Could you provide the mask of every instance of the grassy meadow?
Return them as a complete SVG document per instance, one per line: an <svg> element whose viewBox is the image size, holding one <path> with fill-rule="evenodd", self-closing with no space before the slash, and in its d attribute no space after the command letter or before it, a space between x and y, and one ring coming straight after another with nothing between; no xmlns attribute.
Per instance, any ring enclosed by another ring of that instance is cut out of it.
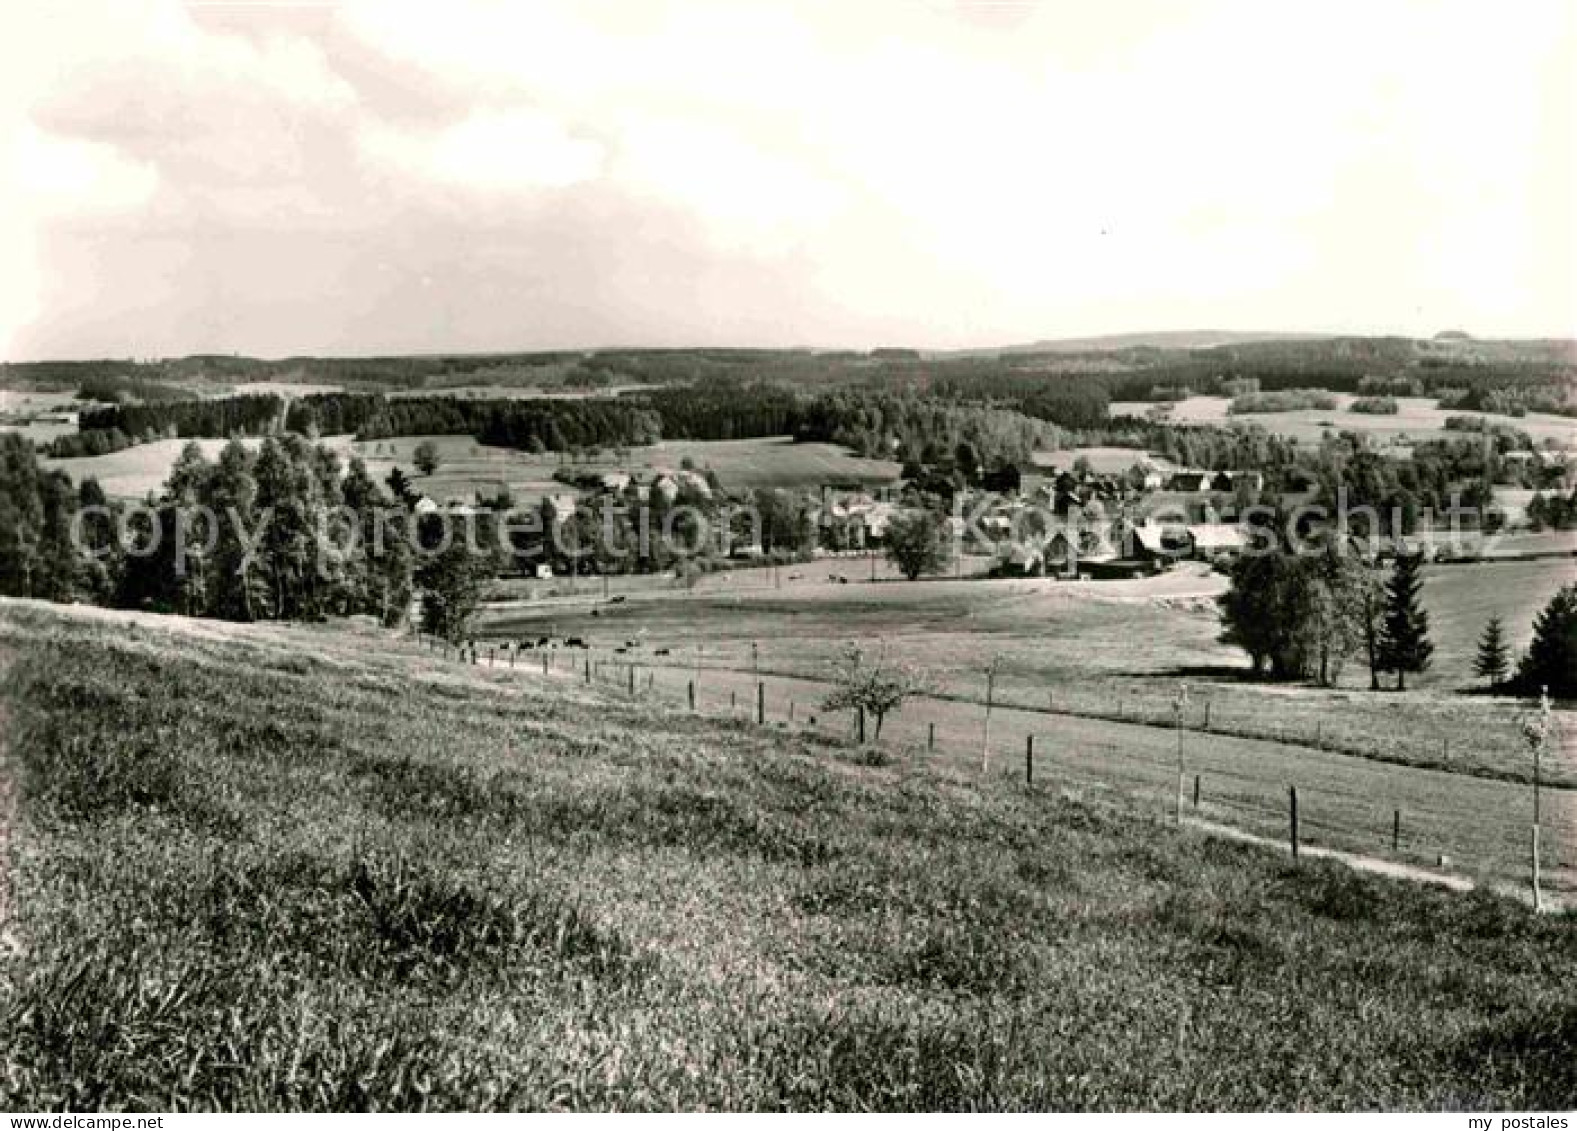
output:
<svg viewBox="0 0 1577 1131"><path fill-rule="evenodd" d="M1106 801L972 777L810 736L686 716L561 679L450 663L368 627L234 626L0 603L5 765L20 807L8 862L17 949L0 966L0 1026L7 1035L0 1105L9 1108L280 1108L1147 1109L1566 1108L1577 1094L1576 922L1481 893L1457 895L1177 830Z"/></svg>
<svg viewBox="0 0 1577 1131"><path fill-rule="evenodd" d="M468 436L413 436L356 442L351 436L324 437L324 441L343 455L359 455L380 482L398 465L418 490L443 503L455 498L469 503L480 493L490 498L506 487L521 505L571 489L553 479L553 473L564 465L557 454L539 454L485 445ZM863 459L834 444L795 443L788 436L734 441L669 441L630 450L626 456L579 462L578 469L643 471L655 468L677 469L686 457L699 469L713 468L726 489L774 488L811 489L828 482L872 484L895 482L901 467L891 461ZM96 477L110 497L139 499L162 487L186 440L162 440L102 456L45 460L46 465L66 471L75 480ZM441 464L432 476L423 475L414 467L414 449L425 440L435 444ZM197 441L212 459L226 441L209 439Z"/></svg>
<svg viewBox="0 0 1577 1131"><path fill-rule="evenodd" d="M1317 443L1326 430L1366 432L1377 442L1388 440L1413 441L1463 435L1446 431L1445 420L1452 415L1484 416L1489 421L1527 432L1537 444L1550 439L1560 446L1571 447L1577 440L1577 422L1568 417L1543 413L1529 413L1519 418L1463 409L1442 409L1433 397L1397 397L1398 413L1387 415L1366 414L1349 409L1356 396L1337 393L1335 409L1303 409L1229 416L1230 397L1194 396L1173 404L1166 419L1181 424L1223 424L1235 419L1258 424L1270 431L1304 443ZM1116 402L1111 405L1112 415L1145 416L1158 402Z"/></svg>
<svg viewBox="0 0 1577 1131"><path fill-rule="evenodd" d="M668 587L631 593L624 604L604 605L591 587L579 599L501 606L483 622L486 635L506 638L552 631L578 634L606 647L634 638L649 648L668 647L680 665L692 664L698 647L706 665L748 671L757 660L765 671L815 681L850 642L887 650L917 666L942 695L978 703L985 698L985 668L997 660L996 701L1089 716L1168 723L1181 685L1190 687L1194 725L1202 725L1207 701L1212 731L1322 746L1392 762L1526 781L1532 771L1519 726L1525 704L1506 697L1459 694L1478 685L1470 670L1477 637L1489 615L1500 614L1519 650L1530 638L1532 617L1573 574L1570 558L1429 567L1424 592L1438 654L1433 667L1404 694L1370 692L1361 657L1349 662L1339 686L1330 689L1251 682L1245 655L1222 643L1215 599L1225 580L1191 564L1142 582L932 580L867 584L864 563L824 562L795 568L800 579L776 588L744 578L687 592ZM1567 753L1545 771L1549 779L1577 785L1577 733L1567 733ZM852 584L827 584L828 572L842 573Z"/></svg>

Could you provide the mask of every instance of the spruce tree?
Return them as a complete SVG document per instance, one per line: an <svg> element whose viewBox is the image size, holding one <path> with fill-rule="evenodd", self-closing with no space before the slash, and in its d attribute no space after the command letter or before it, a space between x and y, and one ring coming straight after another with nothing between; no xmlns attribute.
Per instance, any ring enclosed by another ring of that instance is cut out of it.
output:
<svg viewBox="0 0 1577 1131"><path fill-rule="evenodd" d="M1397 674L1397 690L1405 690L1405 677L1408 672L1418 673L1427 669L1434 648L1428 637L1428 615L1420 605L1419 598L1422 582L1420 574L1421 555L1397 557L1392 575L1386 585L1386 610L1380 649L1380 668Z"/></svg>
<svg viewBox="0 0 1577 1131"><path fill-rule="evenodd" d="M1501 619L1497 615L1487 622L1479 641L1474 667L1475 674L1487 679L1492 689L1504 682L1509 668L1509 653Z"/></svg>
<svg viewBox="0 0 1577 1131"><path fill-rule="evenodd" d="M1542 686L1555 698L1571 698L1577 695L1577 582L1560 589L1535 620L1533 640L1519 667L1518 682L1524 694L1537 694Z"/></svg>

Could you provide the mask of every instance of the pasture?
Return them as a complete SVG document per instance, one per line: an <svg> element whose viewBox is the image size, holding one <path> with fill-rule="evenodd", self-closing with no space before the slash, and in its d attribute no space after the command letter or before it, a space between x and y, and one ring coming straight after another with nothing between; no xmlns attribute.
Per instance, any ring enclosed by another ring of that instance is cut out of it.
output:
<svg viewBox="0 0 1577 1131"><path fill-rule="evenodd" d="M109 497L120 499L141 499L151 493L157 495L168 478L171 469L188 440L171 438L138 445L105 455L74 458L45 458L40 461L46 467L62 470L76 482L95 477ZM215 460L228 441L217 439L196 440L207 459ZM248 437L242 442L254 450L261 441Z"/></svg>
<svg viewBox="0 0 1577 1131"><path fill-rule="evenodd" d="M569 464L559 453L539 454L485 445L468 436L414 436L356 442L351 436L323 437L322 441L341 453L361 455L373 477L381 481L398 465L417 490L443 503L453 500L472 502L479 493L491 498L505 487L522 506L571 488L552 479L554 471ZM860 458L835 445L819 443L795 444L789 436L736 441L669 441L573 464L579 470L635 471L676 470L687 457L698 470L714 469L725 489L780 488L808 491L825 482L874 485L895 482L901 469L895 462ZM102 456L44 461L77 479L96 477L111 497L139 498L161 487L186 440L162 440ZM441 464L433 476L420 475L414 464L415 447L428 440L438 448ZM199 441L206 455L214 457L226 441L209 439Z"/></svg>
<svg viewBox="0 0 1577 1131"><path fill-rule="evenodd" d="M1349 394L1334 394L1339 406L1333 410L1311 409L1232 416L1228 413L1231 398L1212 396L1196 396L1174 403L1166 419L1183 424L1224 424L1238 420L1259 424L1270 431L1306 444L1318 443L1325 430L1366 432L1377 442L1435 439L1464 433L1447 433L1445 420L1452 415L1484 416L1488 421L1526 431L1537 444L1549 440L1562 447L1577 447L1577 419L1549 414L1530 413L1522 417L1503 416L1458 409L1442 409L1433 398L1397 397L1399 412L1394 415L1377 415L1352 412L1347 408L1356 398ZM1158 402L1115 402L1109 407L1112 415L1145 416Z"/></svg>
<svg viewBox="0 0 1577 1131"><path fill-rule="evenodd" d="M36 443L48 442L60 435L74 433L77 429L75 424L37 420L39 416L78 412L86 404L69 391L27 390L15 390L0 388L0 431L15 431Z"/></svg>
<svg viewBox="0 0 1577 1131"><path fill-rule="evenodd" d="M573 490L552 477L560 467L583 472L615 471L649 473L655 470L678 470L686 459L698 470L714 470L725 490L764 488L809 490L827 482L874 484L895 482L901 469L895 462L863 459L834 444L796 443L789 436L735 441L669 441L569 462L558 453L535 454L483 445L469 437L440 436L364 441L351 444L349 450L361 455L374 475L382 480L396 464L411 477L416 489L443 503L454 497L470 502L478 491L490 496L506 485L518 503L526 503L550 494ZM417 474L412 457L417 445L430 439L438 448L442 464L431 478Z"/></svg>
<svg viewBox="0 0 1577 1131"><path fill-rule="evenodd" d="M1070 470L1079 459L1085 459L1096 474L1122 474L1141 461L1163 471L1176 469L1174 464L1164 458L1139 449L1112 447L1078 447L1074 448L1034 452L1032 459L1036 466L1060 471Z"/></svg>
<svg viewBox="0 0 1577 1131"><path fill-rule="evenodd" d="M0 1103L9 1109L709 1108L714 1109L1384 1109L1565 1107L1577 1089L1574 918L1532 915L1510 900L1388 880L1171 825L1149 800L1072 777L1033 785L913 756L872 755L826 735L699 717L561 675L463 665L373 628L227 625L0 601L0 693L9 724L0 736L20 815L9 863L17 949L0 989L8 1052Z"/></svg>
<svg viewBox="0 0 1577 1131"><path fill-rule="evenodd" d="M1424 685L1457 688L1482 684L1471 672L1477 641L1488 619L1501 616L1513 653L1523 653L1531 639L1533 619L1561 586L1577 581L1577 557L1557 557L1520 561L1483 562L1435 566L1424 571L1423 602L1431 617L1430 630L1435 646L1432 671L1425 674Z"/></svg>
<svg viewBox="0 0 1577 1131"><path fill-rule="evenodd" d="M1449 769L1521 781L1531 772L1518 721L1526 706L1510 698L1456 693L1475 684L1470 665L1474 641L1491 606L1504 616L1513 642L1525 643L1531 616L1570 575L1570 561L1554 560L1433 567L1426 572L1425 602L1435 620L1440 657L1432 671L1405 693L1371 692L1360 658L1350 661L1339 686L1330 689L1252 682L1243 653L1220 643L1215 598L1225 580L1192 564L1145 581L1072 583L1049 580L940 580L867 582L856 567L847 585L829 584L815 565L803 567L803 579L773 589L769 577L689 591L666 588L633 593L620 605L603 604L594 588L576 598L498 605L482 621L482 632L493 639L552 631L581 635L605 648L633 638L648 649L663 646L692 662L745 672L754 667L790 678L822 680L841 650L853 642L900 657L920 668L938 694L983 703L987 665L997 662L996 701L1081 716L1166 724L1179 689L1187 683L1197 712L1210 704L1212 730L1341 751L1387 762ZM1567 726L1568 752L1547 774L1577 784L1577 729Z"/></svg>

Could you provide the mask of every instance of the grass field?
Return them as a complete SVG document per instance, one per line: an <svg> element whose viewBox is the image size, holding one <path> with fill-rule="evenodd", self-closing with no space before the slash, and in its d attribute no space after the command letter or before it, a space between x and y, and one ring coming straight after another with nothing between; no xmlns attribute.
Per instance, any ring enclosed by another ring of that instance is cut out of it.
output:
<svg viewBox="0 0 1577 1131"><path fill-rule="evenodd" d="M483 623L489 636L532 635L551 629L585 636L606 646L634 638L691 656L699 645L716 665L748 669L753 644L764 668L788 676L821 679L840 650L851 642L885 646L919 666L946 695L983 700L986 666L998 660L997 700L1085 715L1167 722L1178 690L1186 682L1201 722L1208 701L1214 731L1316 744L1390 761L1524 780L1532 772L1518 722L1526 706L1509 698L1457 693L1474 685L1470 659L1485 617L1498 611L1518 648L1528 640L1532 616L1572 574L1570 559L1430 567L1425 590L1439 655L1433 668L1405 694L1369 692L1362 661L1351 662L1334 690L1247 681L1247 659L1221 643L1215 601L1225 580L1191 565L1142 582L936 580L866 584L861 563L840 569L854 584L826 584L827 562L801 567L802 580L774 590L763 575L753 587L744 577L688 593L670 588L632 594L622 605L603 605L592 591L579 600L502 607ZM1577 729L1567 725L1569 754L1545 771L1553 778L1577 784Z"/></svg>
<svg viewBox="0 0 1577 1131"><path fill-rule="evenodd" d="M901 468L894 462L862 459L837 446L818 443L795 444L788 436L734 441L672 441L631 449L623 457L577 462L576 469L587 471L647 471L656 467L676 471L687 458L699 469L712 468L726 489L775 488L812 489L826 482L882 483L895 481ZM563 465L556 454L537 455L482 445L467 437L404 437L390 440L359 442L352 446L380 479L396 464L412 477L417 488L441 501L454 497L470 500L478 490L490 496L506 484L519 503L541 498L543 494L571 490L551 477ZM416 445L430 439L438 446L443 462L432 478L415 474L412 458Z"/></svg>
<svg viewBox="0 0 1577 1131"><path fill-rule="evenodd" d="M1477 642L1490 616L1501 616L1512 651L1520 655L1531 641L1533 620L1560 587L1577 581L1577 557L1436 566L1425 571L1423 599L1431 618L1431 638L1435 645L1432 670L1425 675L1424 686L1461 687L1483 683L1471 674Z"/></svg>
<svg viewBox="0 0 1577 1131"><path fill-rule="evenodd" d="M77 413L84 405L72 392L59 392L36 390L13 390L0 388L0 418L16 421L12 423L0 423L0 430L17 432L36 443L48 442L60 435L77 432L75 424L44 422L32 418L38 415L65 412Z"/></svg>
<svg viewBox="0 0 1577 1131"><path fill-rule="evenodd" d="M455 498L470 503L479 492L490 498L505 486L522 505L569 488L551 478L561 464L559 457L486 446L467 436L404 437L358 442L348 436L324 437L324 441L344 454L357 453L381 482L396 465L411 477L416 489L443 503ZM630 450L625 458L580 463L575 466L588 470L678 469L682 459L691 458L698 469L713 468L727 490L766 487L810 489L827 482L878 484L896 481L900 468L895 462L860 458L835 445L817 443L795 444L788 436L736 441L672 441ZM138 498L161 487L186 440L167 440L141 445L104 456L44 461L78 479L95 476L111 497ZM414 465L414 449L425 440L437 446L442 461L434 476L420 476ZM225 445L223 440L200 440L211 459Z"/></svg>
<svg viewBox="0 0 1577 1131"><path fill-rule="evenodd" d="M8 1037L0 1103L9 1109L594 1107L944 1109L1566 1108L1577 1091L1577 1011L1567 991L1577 973L1577 919L1533 914L1488 894L1455 895L1174 829L1110 802L865 755L833 741L690 717L560 679L451 664L371 629L241 627L0 603L5 760L21 806L9 861L19 951L1 960L0 1021Z"/></svg>
<svg viewBox="0 0 1577 1131"><path fill-rule="evenodd" d="M171 468L189 440L171 439L138 445L105 455L65 459L44 459L39 461L46 466L64 471L76 482L95 477L110 498L141 499L150 493L158 494L167 479ZM196 440L209 460L215 459L228 441L217 439ZM255 449L260 440L244 438L243 443Z"/></svg>
<svg viewBox="0 0 1577 1131"><path fill-rule="evenodd" d="M1460 434L1445 431L1445 420L1452 415L1484 416L1487 420L1527 432L1537 444L1548 439L1563 447L1577 446L1577 419L1549 414L1531 413L1523 417L1508 417L1456 409L1441 409L1433 398L1397 397L1399 412L1394 415L1377 415L1352 412L1347 408L1356 398L1349 394L1335 394L1339 407L1329 410L1313 409L1229 416L1230 397L1197 396L1175 403L1168 418L1178 423L1219 424L1235 419L1254 423L1303 443L1317 443L1326 429L1366 432L1379 441L1391 439L1412 440L1433 439ZM1143 416L1156 405L1152 402L1116 402L1111 405L1112 415Z"/></svg>
<svg viewBox="0 0 1577 1131"><path fill-rule="evenodd" d="M1033 454L1033 461L1037 466L1059 470L1070 470L1079 459L1085 459L1096 474L1122 474L1141 461L1162 470L1170 470L1175 466L1169 461L1154 454L1131 448L1101 447L1082 447L1050 451L1039 451Z"/></svg>

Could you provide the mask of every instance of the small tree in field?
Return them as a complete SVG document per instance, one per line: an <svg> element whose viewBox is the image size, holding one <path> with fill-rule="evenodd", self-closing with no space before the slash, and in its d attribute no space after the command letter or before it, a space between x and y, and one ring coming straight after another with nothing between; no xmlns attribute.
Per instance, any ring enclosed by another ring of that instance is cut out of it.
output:
<svg viewBox="0 0 1577 1131"><path fill-rule="evenodd" d="M835 686L822 705L827 710L862 710L874 719L874 739L879 741L885 717L900 708L907 699L923 691L924 683L918 672L909 665L888 660L883 650L872 658L856 645L850 645L836 664L834 678Z"/></svg>
<svg viewBox="0 0 1577 1131"><path fill-rule="evenodd" d="M413 454L413 461L418 470L424 475L429 476L433 475L440 465L441 461L438 449L434 442L427 440L417 444Z"/></svg>
<svg viewBox="0 0 1577 1131"><path fill-rule="evenodd" d="M910 581L916 580L924 573L937 573L945 569L950 559L950 553L945 526L940 516L928 509L899 515L893 518L887 529L887 556Z"/></svg>
<svg viewBox="0 0 1577 1131"><path fill-rule="evenodd" d="M1495 688L1504 682L1509 669L1509 651L1505 638L1501 619L1497 615L1487 622L1479 641L1474 666L1475 673L1488 680L1490 688Z"/></svg>
<svg viewBox="0 0 1577 1131"><path fill-rule="evenodd" d="M1422 583L1420 572L1421 556L1398 556L1393 573L1386 585L1386 607L1380 651L1380 669L1397 674L1397 690L1405 690L1406 673L1420 673L1428 668L1434 647L1428 638L1428 614L1422 609L1419 599Z"/></svg>

